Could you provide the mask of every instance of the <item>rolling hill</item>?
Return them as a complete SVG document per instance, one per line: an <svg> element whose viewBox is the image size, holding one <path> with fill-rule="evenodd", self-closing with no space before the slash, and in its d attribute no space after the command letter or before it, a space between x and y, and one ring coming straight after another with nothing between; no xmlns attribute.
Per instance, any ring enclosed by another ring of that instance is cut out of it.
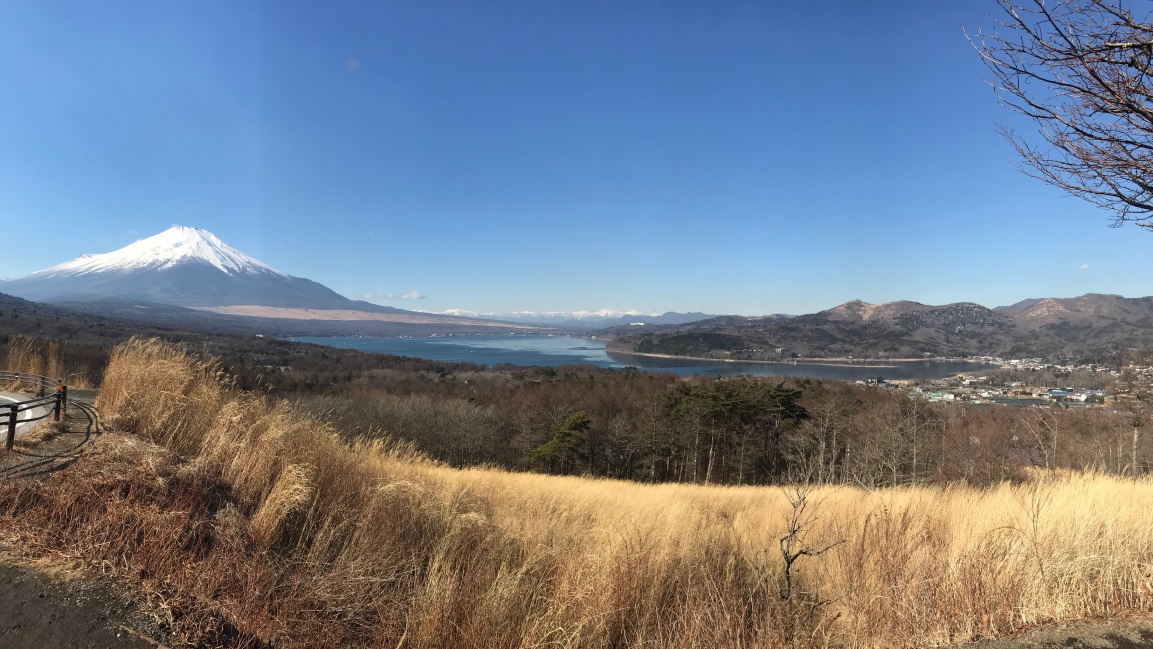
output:
<svg viewBox="0 0 1153 649"><path fill-rule="evenodd" d="M1011 306L994 309L966 302L937 306L907 301L873 304L855 300L818 313L791 317L740 318L729 316L641 333L624 328L609 329L604 334L617 336L610 348L617 351L744 360L776 360L798 357L916 358L920 357L992 355L1013 358L1035 357L1079 359L1097 363L1153 344L1153 298L1127 298L1115 295L1089 294L1074 298L1029 299Z"/></svg>

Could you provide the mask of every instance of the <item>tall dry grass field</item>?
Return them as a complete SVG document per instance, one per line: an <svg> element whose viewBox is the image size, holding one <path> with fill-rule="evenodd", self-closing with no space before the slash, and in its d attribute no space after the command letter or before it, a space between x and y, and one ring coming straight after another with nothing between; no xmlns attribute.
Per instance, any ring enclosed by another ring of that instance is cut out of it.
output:
<svg viewBox="0 0 1153 649"><path fill-rule="evenodd" d="M70 386L80 388L92 388L92 380L87 371L77 371L81 368L66 363L67 351L67 344L62 341L23 335L15 335L10 337L5 345L0 345L0 368L14 372L46 376L58 379L65 379Z"/></svg>
<svg viewBox="0 0 1153 649"><path fill-rule="evenodd" d="M73 552L142 581L172 613L171 623L190 638L236 646L452 648L603 647L920 647L1004 635L1048 621L1130 614L1153 607L1153 532L1146 503L1153 502L1153 483L1090 475L1039 475L1029 483L991 488L913 488L869 492L845 488L800 492L777 488L652 485L446 468L406 448L378 443L344 445L335 431L291 407L232 389L214 366L164 343L134 340L115 350L98 404L109 426L128 433L105 435L97 452L49 481L0 485L0 516L26 540ZM781 547L793 519L788 583Z"/></svg>
<svg viewBox="0 0 1153 649"><path fill-rule="evenodd" d="M60 377L63 366L63 344L59 341L43 339L31 336L15 335L10 338L5 349L5 368L9 371L48 376Z"/></svg>

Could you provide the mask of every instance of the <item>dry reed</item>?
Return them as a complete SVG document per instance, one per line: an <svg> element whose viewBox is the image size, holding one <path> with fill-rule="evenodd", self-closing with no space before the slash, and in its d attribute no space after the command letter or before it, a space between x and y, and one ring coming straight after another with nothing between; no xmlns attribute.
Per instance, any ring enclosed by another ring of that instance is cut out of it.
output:
<svg viewBox="0 0 1153 649"><path fill-rule="evenodd" d="M8 371L51 377L57 379L65 379L71 386L79 388L91 388L93 383L85 371L71 371L77 369L66 364L67 344L61 341L24 335L14 335L9 338L7 345L2 348L4 359L2 368Z"/></svg>
<svg viewBox="0 0 1153 649"><path fill-rule="evenodd" d="M917 647L1001 636L1045 622L1147 612L1153 604L1153 531L1143 504L1153 498L1153 482L1083 474L1052 476L980 490L960 486L874 490L820 488L808 492L804 527L796 541L815 548L843 542L821 556L802 556L793 566L794 591L782 593L784 564L779 543L792 508L782 489L641 484L442 467L407 448L374 441L345 446L334 430L291 407L236 390L223 380L217 366L161 342L134 340L115 350L98 405L110 425L138 436L111 435L102 440L103 451L77 463L69 475L32 485L0 486L0 514L30 536L47 529L55 543L153 585L165 598L176 627L201 640L292 647L862 647Z"/></svg>

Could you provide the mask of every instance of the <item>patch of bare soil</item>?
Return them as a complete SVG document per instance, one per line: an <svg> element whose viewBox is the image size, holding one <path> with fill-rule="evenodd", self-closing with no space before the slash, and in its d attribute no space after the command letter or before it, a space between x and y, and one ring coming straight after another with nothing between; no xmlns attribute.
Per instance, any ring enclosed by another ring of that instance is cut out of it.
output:
<svg viewBox="0 0 1153 649"><path fill-rule="evenodd" d="M1013 638L975 643L958 646L952 649L1153 649L1153 619L1128 619L1102 622L1083 622L1054 625L1037 629Z"/></svg>
<svg viewBox="0 0 1153 649"><path fill-rule="evenodd" d="M9 545L0 543L0 647L7 649L103 649L107 648L152 649L165 646L162 631L152 619L141 612L130 594L109 580L87 573L74 564L64 561L34 561L21 556Z"/></svg>

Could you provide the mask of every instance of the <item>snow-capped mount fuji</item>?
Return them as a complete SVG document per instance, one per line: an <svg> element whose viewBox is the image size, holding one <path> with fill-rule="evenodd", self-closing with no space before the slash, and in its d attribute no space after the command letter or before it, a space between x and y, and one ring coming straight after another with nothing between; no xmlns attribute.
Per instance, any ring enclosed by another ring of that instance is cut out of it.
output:
<svg viewBox="0 0 1153 649"><path fill-rule="evenodd" d="M104 298L122 298L188 307L221 307L243 305L305 309L336 309L395 313L399 310L348 299L314 281L288 275L265 264L226 244L210 232L195 228L177 226L112 252L83 256L14 280L0 281L0 292L36 301L87 301Z"/></svg>
<svg viewBox="0 0 1153 649"><path fill-rule="evenodd" d="M211 233L202 229L180 226L175 226L159 234L136 242L114 252L94 255L85 255L73 260L32 274L27 278L73 276L81 274L107 272L130 272L136 270L161 270L187 263L208 264L226 274L256 274L269 273L283 277L287 275L229 246Z"/></svg>

